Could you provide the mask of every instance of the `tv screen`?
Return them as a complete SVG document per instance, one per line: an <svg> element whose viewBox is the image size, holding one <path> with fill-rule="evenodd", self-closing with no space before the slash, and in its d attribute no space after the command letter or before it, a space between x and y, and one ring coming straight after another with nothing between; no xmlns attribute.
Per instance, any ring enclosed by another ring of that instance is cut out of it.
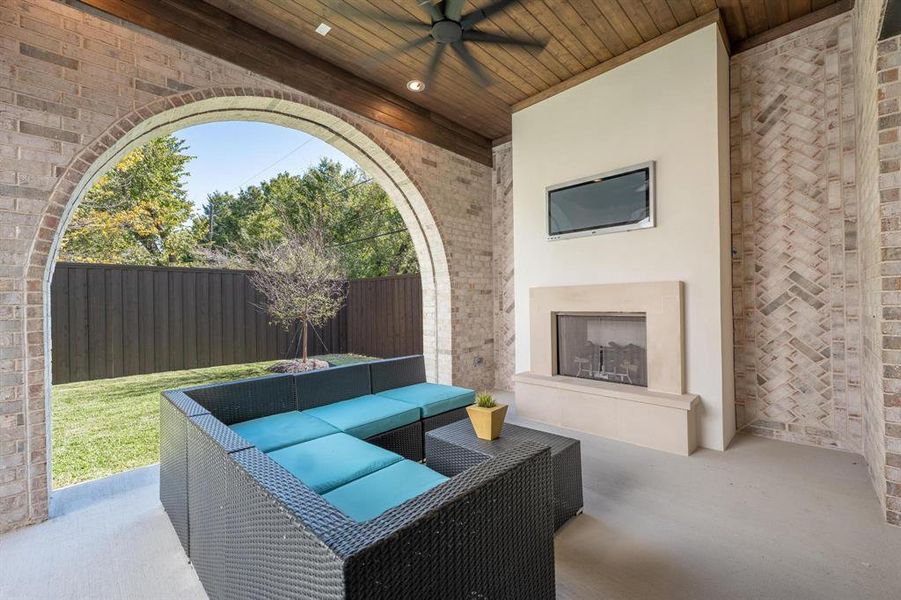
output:
<svg viewBox="0 0 901 600"><path fill-rule="evenodd" d="M581 235L588 235L648 227L653 227L653 177L654 163L645 164L547 188L548 210L548 234L551 239Z"/></svg>

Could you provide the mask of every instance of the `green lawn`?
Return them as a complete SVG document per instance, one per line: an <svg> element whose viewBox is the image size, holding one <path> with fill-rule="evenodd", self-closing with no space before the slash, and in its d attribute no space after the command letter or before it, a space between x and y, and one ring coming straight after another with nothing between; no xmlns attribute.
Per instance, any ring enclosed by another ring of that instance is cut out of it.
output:
<svg viewBox="0 0 901 600"><path fill-rule="evenodd" d="M159 395L162 390L238 379L267 374L266 368L272 361L258 363L223 366L56 385L52 388L52 463L53 487L58 488L151 464L159 461ZM335 364L344 364L365 361L367 357L351 355L329 355L320 357Z"/></svg>

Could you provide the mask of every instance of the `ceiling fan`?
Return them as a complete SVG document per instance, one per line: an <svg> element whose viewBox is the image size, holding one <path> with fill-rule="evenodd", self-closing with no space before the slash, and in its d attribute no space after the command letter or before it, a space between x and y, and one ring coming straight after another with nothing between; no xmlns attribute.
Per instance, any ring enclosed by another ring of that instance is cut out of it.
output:
<svg viewBox="0 0 901 600"><path fill-rule="evenodd" d="M379 57L379 62L412 49L434 43L435 47L422 80L427 87L434 78L443 55L448 46L453 50L483 85L489 85L493 82L465 45L469 42L543 48L545 43L532 39L501 35L477 30L475 26L492 15L502 11L519 0L496 0L483 8L477 9L464 15L462 11L465 0L444 0L437 4L433 4L432 0L419 0L418 4L430 19L430 23L426 23L411 17L399 17L382 13L363 13L373 20L403 25L428 32L423 35Z"/></svg>

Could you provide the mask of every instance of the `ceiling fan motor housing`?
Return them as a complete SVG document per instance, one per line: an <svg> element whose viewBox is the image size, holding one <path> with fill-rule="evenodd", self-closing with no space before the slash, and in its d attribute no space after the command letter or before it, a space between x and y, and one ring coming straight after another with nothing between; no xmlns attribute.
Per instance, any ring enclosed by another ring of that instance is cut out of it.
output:
<svg viewBox="0 0 901 600"><path fill-rule="evenodd" d="M431 35L438 43L448 44L452 44L462 39L462 28L459 22L454 21L447 19L443 19L432 24Z"/></svg>

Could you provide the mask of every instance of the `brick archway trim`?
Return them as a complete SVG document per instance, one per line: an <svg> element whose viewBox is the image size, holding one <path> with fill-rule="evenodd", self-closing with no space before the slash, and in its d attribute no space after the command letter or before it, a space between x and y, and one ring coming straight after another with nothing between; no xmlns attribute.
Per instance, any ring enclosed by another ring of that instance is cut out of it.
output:
<svg viewBox="0 0 901 600"><path fill-rule="evenodd" d="M120 118L103 133L77 153L66 167L59 167L59 178L51 193L28 257L26 277L26 314L24 335L27 341L26 373L27 415L37 411L44 414L43 423L35 423L33 427L45 427L46 445L29 448L29 491L32 523L46 518L51 484L49 463L51 356L50 327L50 285L61 239L73 211L91 185L127 152L151 139L192 125L227 120L260 121L301 130L328 142L352 158L384 188L398 209L411 235L422 273L424 351L430 380L449 383L452 375L450 288L450 276L443 242L430 205L401 161L367 132L368 124L300 94L265 88L231 87L212 87L159 98ZM40 486L41 470L46 477L46 486ZM41 439L34 431L29 439Z"/></svg>

